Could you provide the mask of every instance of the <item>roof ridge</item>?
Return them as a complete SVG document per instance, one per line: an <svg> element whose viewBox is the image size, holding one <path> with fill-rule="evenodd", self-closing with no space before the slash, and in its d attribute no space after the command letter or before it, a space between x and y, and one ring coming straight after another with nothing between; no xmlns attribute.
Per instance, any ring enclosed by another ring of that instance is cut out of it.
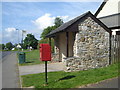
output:
<svg viewBox="0 0 120 90"><path fill-rule="evenodd" d="M50 32L50 33L46 35L46 37L53 33L53 32L56 33L57 31L66 29L68 25L69 26L72 25L72 24L84 16L90 13L91 14L93 14L89 11L87 11L87 12L80 15L75 18L72 19L65 23L64 23L60 26L54 30ZM60 29L62 26L63 28L65 24L66 25L67 23L67 25L64 29Z"/></svg>
<svg viewBox="0 0 120 90"><path fill-rule="evenodd" d="M56 33L61 32L66 30L67 32L69 27L70 29L70 25L71 26L77 22L77 24L79 20L79 23L83 21L81 20L83 20L87 17L91 17L93 19L98 23L100 24L98 25L100 25L107 31L111 33L111 32L105 24L103 23L97 18L89 11L85 13L79 16L78 16L75 18L63 24L59 27L52 31L48 34L47 33L46 37L50 37L55 35ZM75 31L75 30L74 29L74 31Z"/></svg>

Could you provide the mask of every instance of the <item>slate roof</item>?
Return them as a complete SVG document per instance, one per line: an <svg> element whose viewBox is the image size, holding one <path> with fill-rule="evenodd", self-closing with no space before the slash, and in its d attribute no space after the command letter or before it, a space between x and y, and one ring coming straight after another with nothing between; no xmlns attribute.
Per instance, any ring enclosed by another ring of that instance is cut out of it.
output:
<svg viewBox="0 0 120 90"><path fill-rule="evenodd" d="M63 31L69 26L75 22L82 17L89 13L90 12L87 12L83 14L67 22L63 24L59 27L51 32L46 36L48 36L52 34L56 33L60 31Z"/></svg>
<svg viewBox="0 0 120 90"><path fill-rule="evenodd" d="M120 27L120 23L119 19L120 17L120 13L116 13L118 14L108 15L110 16L105 16L98 18L98 19L102 22L110 29L119 29ZM95 14L94 14L97 18L97 16L103 8L107 2L108 1L110 0L104 0L100 6L97 10Z"/></svg>
<svg viewBox="0 0 120 90"><path fill-rule="evenodd" d="M89 16L93 19L98 23L100 24L98 25L100 25L107 31L111 33L111 29L110 31L106 25L105 25L98 19L89 11L85 13L67 22L63 24L59 27L56 29L52 31L47 35L45 36L48 37L52 37L56 34L60 32L64 32L63 31L65 32L70 26L74 24L78 21L80 22L78 23L82 22L82 20Z"/></svg>
<svg viewBox="0 0 120 90"><path fill-rule="evenodd" d="M108 28L112 29L113 28L114 30L115 27L119 27L120 29L120 22L119 17L120 19L120 13L116 14L115 14L103 17L99 18L98 19L105 24ZM118 28L116 28L116 29L117 29Z"/></svg>

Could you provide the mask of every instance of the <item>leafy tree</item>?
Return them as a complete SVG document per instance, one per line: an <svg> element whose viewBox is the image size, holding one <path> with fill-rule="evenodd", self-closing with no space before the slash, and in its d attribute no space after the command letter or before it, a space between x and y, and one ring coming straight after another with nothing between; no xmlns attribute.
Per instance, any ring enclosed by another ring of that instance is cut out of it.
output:
<svg viewBox="0 0 120 90"><path fill-rule="evenodd" d="M17 45L15 42L14 47L17 47L18 44Z"/></svg>
<svg viewBox="0 0 120 90"><path fill-rule="evenodd" d="M27 34L27 36L24 40L24 45L26 48L31 46L32 48L37 49L38 41L34 36L35 35L29 34Z"/></svg>
<svg viewBox="0 0 120 90"><path fill-rule="evenodd" d="M42 36L40 37L44 39L46 35L52 31L53 30L57 28L54 26L47 26L49 27L45 28L41 35Z"/></svg>
<svg viewBox="0 0 120 90"><path fill-rule="evenodd" d="M6 45L2 44L2 50L4 50L5 46Z"/></svg>
<svg viewBox="0 0 120 90"><path fill-rule="evenodd" d="M47 38L45 39L41 39L39 42L40 44L45 43L49 43L49 39ZM54 51L54 39L51 38L51 49L53 53ZM38 47L39 49L39 44Z"/></svg>
<svg viewBox="0 0 120 90"><path fill-rule="evenodd" d="M20 45L22 48L23 49L27 49L27 47L24 43L20 43Z"/></svg>
<svg viewBox="0 0 120 90"><path fill-rule="evenodd" d="M58 17L56 17L54 23L56 28L60 26L64 23L63 20Z"/></svg>
<svg viewBox="0 0 120 90"><path fill-rule="evenodd" d="M53 30L54 30L63 24L63 20L58 17L56 17L54 23L56 25L52 26L49 26L43 30L42 35L41 33L41 38L44 39L45 39L45 36Z"/></svg>
<svg viewBox="0 0 120 90"><path fill-rule="evenodd" d="M5 46L4 44L0 44L0 50L4 50Z"/></svg>
<svg viewBox="0 0 120 90"><path fill-rule="evenodd" d="M43 30L42 35L41 33L41 37L42 39L38 42L41 43L49 43L49 39L45 38L46 35L50 33L50 32L54 30L63 24L63 20L58 17L56 17L54 23L56 25L52 26L49 26ZM52 38L51 41L52 52L54 52L54 40ZM39 49L39 44L38 47Z"/></svg>
<svg viewBox="0 0 120 90"><path fill-rule="evenodd" d="M2 44L0 44L0 50L2 50Z"/></svg>
<svg viewBox="0 0 120 90"><path fill-rule="evenodd" d="M2 50L2 44L0 44L0 50Z"/></svg>
<svg viewBox="0 0 120 90"><path fill-rule="evenodd" d="M9 51L10 50L13 48L13 44L11 42L7 42L9 43L6 43L6 49L7 47Z"/></svg>

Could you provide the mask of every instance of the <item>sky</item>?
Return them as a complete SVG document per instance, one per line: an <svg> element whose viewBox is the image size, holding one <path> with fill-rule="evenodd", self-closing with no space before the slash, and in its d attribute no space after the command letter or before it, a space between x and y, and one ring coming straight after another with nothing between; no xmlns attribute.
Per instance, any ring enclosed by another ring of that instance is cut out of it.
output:
<svg viewBox="0 0 120 90"><path fill-rule="evenodd" d="M26 35L27 34L30 33L34 35L38 40L40 40L40 36L42 32L46 27L54 25L54 20L56 17L60 17L65 22L66 22L88 11L90 11L94 14L99 7L102 2L2 2L2 25L2 32L0 32L0 37L2 37L2 42L0 43L6 43L11 42L14 44L20 42L21 42L22 36L22 30L24 30L27 32L24 35L24 39Z"/></svg>

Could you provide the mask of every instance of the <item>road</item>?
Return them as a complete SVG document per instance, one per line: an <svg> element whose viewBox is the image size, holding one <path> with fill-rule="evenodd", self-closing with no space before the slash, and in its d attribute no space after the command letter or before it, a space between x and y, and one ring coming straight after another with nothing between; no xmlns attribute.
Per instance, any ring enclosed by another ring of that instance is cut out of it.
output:
<svg viewBox="0 0 120 90"><path fill-rule="evenodd" d="M116 89L119 88L118 79L118 77L115 77L115 78L104 80L94 84L90 84L83 86L79 87L82 88L116 88ZM120 77L119 78L120 80ZM114 89L113 89L113 90L114 90Z"/></svg>
<svg viewBox="0 0 120 90"><path fill-rule="evenodd" d="M5 51L1 52L2 54L2 59L7 56L15 52L13 51Z"/></svg>
<svg viewBox="0 0 120 90"><path fill-rule="evenodd" d="M14 52L12 51L2 51L4 52L0 51L0 61L4 60L6 59L2 59L5 57L11 54L12 53Z"/></svg>
<svg viewBox="0 0 120 90"><path fill-rule="evenodd" d="M20 81L19 77L18 64L17 59L16 52L15 52L5 51L7 52L3 52L2 55L2 88L19 88L20 86Z"/></svg>

